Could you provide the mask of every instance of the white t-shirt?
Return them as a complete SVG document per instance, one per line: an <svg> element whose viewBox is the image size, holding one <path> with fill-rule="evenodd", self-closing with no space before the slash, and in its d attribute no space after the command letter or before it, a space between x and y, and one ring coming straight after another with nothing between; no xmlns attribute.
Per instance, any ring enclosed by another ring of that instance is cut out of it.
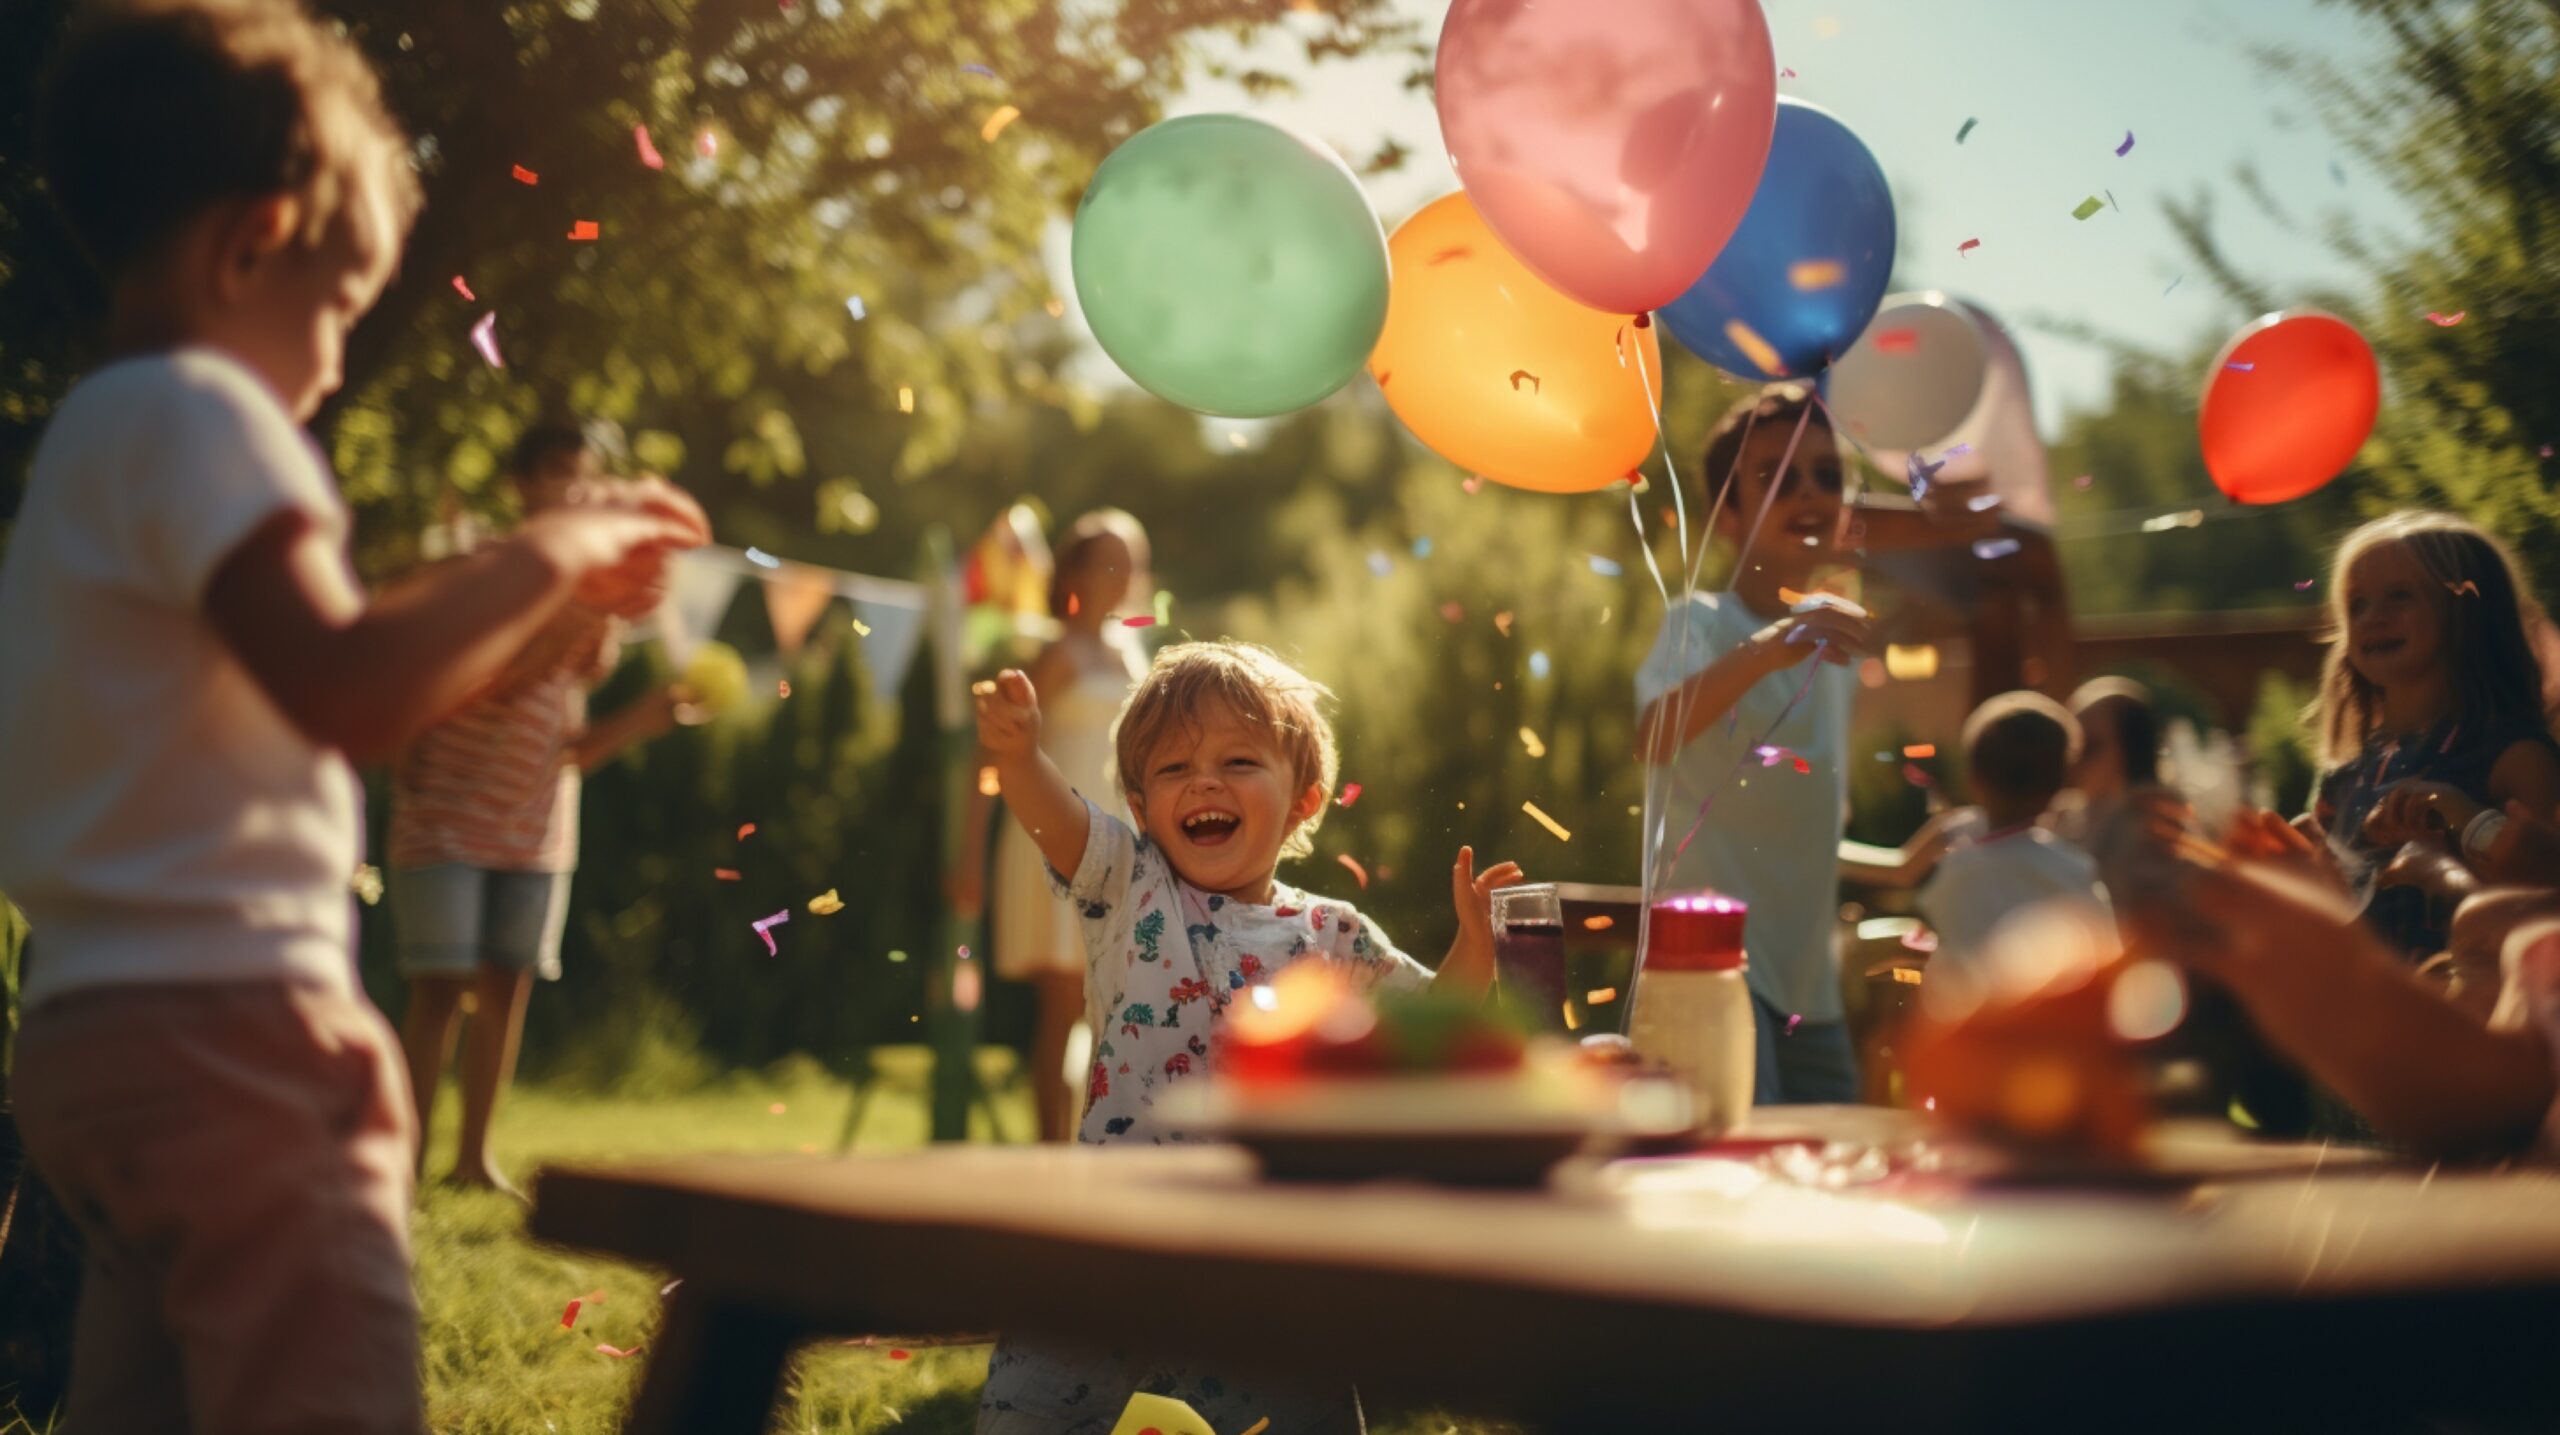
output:
<svg viewBox="0 0 2560 1435"><path fill-rule="evenodd" d="M1664 844L1666 855L1688 836L1688 847L1670 867L1672 889L1708 888L1748 903L1744 932L1750 990L1782 1013L1820 1024L1844 1020L1836 947L1838 847L1844 830L1847 798L1846 745L1854 679L1849 668L1812 658L1762 680L1746 692L1729 720L1719 720L1680 750L1673 760ZM1732 650L1769 623L1733 594L1702 594L1667 619L1636 679L1639 712Z"/></svg>
<svg viewBox="0 0 2560 1435"><path fill-rule="evenodd" d="M2097 918L2111 918L2108 900L2098 879L2096 863L2084 850L2049 831L2033 826L1977 839L1946 853L1918 897L1918 907L1935 931L1939 943L1930 964L1933 970L1976 963L1986 955L1994 933L2005 920L2024 910L2066 901Z"/></svg>
<svg viewBox="0 0 2560 1435"><path fill-rule="evenodd" d="M189 349L116 363L78 384L52 419L36 453L22 510L0 571L0 888L23 908L34 930L23 994L28 1009L73 989L141 982L296 980L352 990L350 877L359 858L358 788L349 764L293 727L209 624L201 599L218 566L258 527L288 506L306 510L330 543L343 544L349 515L316 448L259 377L214 350Z"/></svg>

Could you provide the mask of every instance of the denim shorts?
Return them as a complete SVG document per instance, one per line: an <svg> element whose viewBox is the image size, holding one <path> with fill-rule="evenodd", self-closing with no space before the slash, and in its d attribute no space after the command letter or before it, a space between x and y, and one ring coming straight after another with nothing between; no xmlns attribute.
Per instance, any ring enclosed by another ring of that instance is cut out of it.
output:
<svg viewBox="0 0 2560 1435"><path fill-rule="evenodd" d="M456 863L389 871L386 886L393 917L398 970L405 977L467 977L484 968L533 973L548 981L560 977L559 950L566 920L572 873L497 871Z"/></svg>

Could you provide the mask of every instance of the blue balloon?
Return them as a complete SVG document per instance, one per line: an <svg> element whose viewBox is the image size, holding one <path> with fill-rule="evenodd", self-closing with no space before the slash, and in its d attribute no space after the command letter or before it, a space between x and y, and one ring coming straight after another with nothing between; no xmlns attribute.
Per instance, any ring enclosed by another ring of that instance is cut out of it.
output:
<svg viewBox="0 0 2560 1435"><path fill-rule="evenodd" d="M1876 313L1888 285L1898 235L1893 202L1883 171L1864 143L1838 119L1812 104L1781 98L1768 161L1748 211L1722 253L1688 291L1658 313L1676 339L1691 351L1737 377L1755 381L1814 375L1850 349Z"/></svg>

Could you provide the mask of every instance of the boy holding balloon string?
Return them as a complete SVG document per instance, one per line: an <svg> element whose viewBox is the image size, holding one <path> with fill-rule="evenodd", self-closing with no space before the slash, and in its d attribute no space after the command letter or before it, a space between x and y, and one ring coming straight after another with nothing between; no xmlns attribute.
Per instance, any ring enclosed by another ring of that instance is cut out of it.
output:
<svg viewBox="0 0 2560 1435"><path fill-rule="evenodd" d="M1805 385L1772 384L1739 402L1722 418L1706 446L1706 473L1731 475L1711 522L1738 550L1732 585L1722 593L1692 593L1667 618L1638 674L1638 760L1669 771L1670 817L1660 834L1669 888L1713 888L1751 903L1745 939L1757 1034L1758 1103L1857 1102L1860 1086L1832 945L1838 865L1870 880L1893 881L1896 872L1840 857L1847 803L1846 748L1854 682L1849 665L1872 644L1872 622L1858 606L1814 591L1827 570L1855 561L1864 548L1966 542L1997 516L1967 512L1940 527L1934 514L1864 509L1845 496L1843 460L1827 414ZM1861 549L1848 546L1853 518L1864 531Z"/></svg>

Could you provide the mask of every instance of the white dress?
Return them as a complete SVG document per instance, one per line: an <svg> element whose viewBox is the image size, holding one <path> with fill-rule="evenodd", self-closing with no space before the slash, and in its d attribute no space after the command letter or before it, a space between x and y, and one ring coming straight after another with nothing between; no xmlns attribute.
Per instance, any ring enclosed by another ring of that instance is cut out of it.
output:
<svg viewBox="0 0 2560 1435"><path fill-rule="evenodd" d="M1112 727L1131 688L1144 669L1145 659L1129 630L1115 624L1106 628L1099 643L1063 639L1077 676L1058 693L1040 692L1043 749L1075 790L1108 812L1125 811L1113 757ZM1054 894L1041 853L1026 831L1008 816L999 837L992 911L996 974L1017 981L1046 973L1084 973L1086 960L1082 924L1071 908Z"/></svg>

